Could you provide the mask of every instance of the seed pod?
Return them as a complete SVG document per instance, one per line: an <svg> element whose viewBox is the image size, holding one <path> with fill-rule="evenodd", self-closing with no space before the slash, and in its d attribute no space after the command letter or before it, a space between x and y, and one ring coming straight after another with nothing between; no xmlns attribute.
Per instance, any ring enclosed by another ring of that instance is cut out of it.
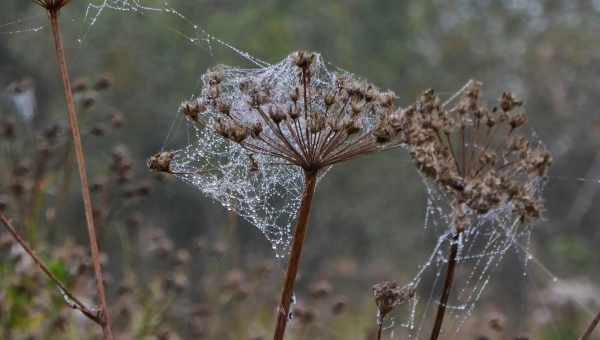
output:
<svg viewBox="0 0 600 340"><path fill-rule="evenodd" d="M277 124L286 119L286 115L283 110L279 105L273 105L269 106L269 117Z"/></svg>
<svg viewBox="0 0 600 340"><path fill-rule="evenodd" d="M170 173L170 164L174 157L173 153L169 152L159 152L148 159L147 163L147 167L152 170L159 172L163 172Z"/></svg>
<svg viewBox="0 0 600 340"><path fill-rule="evenodd" d="M250 129L250 133L253 138L258 138L262 132L263 128L262 124L258 122L252 124Z"/></svg>

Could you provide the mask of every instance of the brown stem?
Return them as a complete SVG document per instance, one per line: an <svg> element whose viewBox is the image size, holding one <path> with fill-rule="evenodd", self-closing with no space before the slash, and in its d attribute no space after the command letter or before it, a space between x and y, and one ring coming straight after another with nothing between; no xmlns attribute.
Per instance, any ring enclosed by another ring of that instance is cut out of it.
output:
<svg viewBox="0 0 600 340"><path fill-rule="evenodd" d="M378 323L377 340L380 340L382 335L383 322L382 321Z"/></svg>
<svg viewBox="0 0 600 340"><path fill-rule="evenodd" d="M294 287L295 279L297 274L300 258L305 237L306 231L312 200L316 185L317 175L317 171L305 171L305 178L304 189L301 200L297 223L295 227L291 252L285 277L284 284L277 312L277 322L273 340L283 340L288 318Z"/></svg>
<svg viewBox="0 0 600 340"><path fill-rule="evenodd" d="M585 332L579 339L580 340L586 340L590 339L591 335L595 328L600 322L600 312L598 312L598 313L588 326Z"/></svg>
<svg viewBox="0 0 600 340"><path fill-rule="evenodd" d="M68 299L69 306L80 311L83 314L91 320L99 324L103 324L97 314L92 311L88 308L68 290L64 284L55 276L29 246L25 240L20 236L8 218L0 211L0 220L7 230L15 240L31 258L38 267L59 289Z"/></svg>
<svg viewBox="0 0 600 340"><path fill-rule="evenodd" d="M456 259L458 251L458 242L460 231L454 236L453 235L450 251L448 258L448 266L446 274L444 286L441 298L439 304L435 322L432 331L431 335L430 340L437 340L439 336L441 329L447 305L453 282L456 265Z"/></svg>
<svg viewBox="0 0 600 340"><path fill-rule="evenodd" d="M66 99L70 129L72 133L76 159L80 176L85 215L89 237L90 247L96 281L96 286L100 308L104 339L109 340L113 339L110 319L106 302L102 271L100 261L100 254L96 234L96 228L94 222L92 204L85 165L85 161L79 128L78 120L75 108L62 39L60 34L58 18L59 10L50 10L49 12L55 48Z"/></svg>

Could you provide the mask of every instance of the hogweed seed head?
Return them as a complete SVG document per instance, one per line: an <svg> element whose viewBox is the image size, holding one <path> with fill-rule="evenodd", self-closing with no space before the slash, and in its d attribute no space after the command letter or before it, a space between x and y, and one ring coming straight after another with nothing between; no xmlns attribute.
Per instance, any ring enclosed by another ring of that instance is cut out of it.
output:
<svg viewBox="0 0 600 340"><path fill-rule="evenodd" d="M373 286L372 289L376 304L378 308L378 323L381 324L386 316L398 306L407 302L415 296L415 289L410 285L400 287L396 282L388 281L384 281Z"/></svg>
<svg viewBox="0 0 600 340"><path fill-rule="evenodd" d="M400 130L392 124L396 96L390 92L383 92L376 87L351 75L330 72L319 54L299 50L277 64L253 69L244 69L222 66L207 71L202 77L202 92L193 100L182 103L180 110L193 130L194 142L166 157L156 154L147 162L150 168L175 175L198 188L230 209L235 211L260 229L272 243L279 256L289 246L291 226L296 216L306 174L321 175L330 166L370 153L388 149L399 145Z"/></svg>
<svg viewBox="0 0 600 340"><path fill-rule="evenodd" d="M312 82L313 74L326 72L317 54L304 51L293 52L282 64L288 67L296 67L299 71L286 89L280 84L269 84L257 77L250 76L237 80L237 86L230 85L226 68L222 67L217 71L209 71L204 77L204 88L200 97L194 103L184 102L180 108L186 116L196 122L199 112L205 110L210 113L216 113L219 118L213 120L209 125L216 134L240 145L250 153L275 157L286 163L299 166L306 170L319 170L336 163L351 159L363 154L383 149L397 136L397 131L389 123L394 106L395 96L392 92L381 92L374 86L355 79L350 75L331 75L327 84Z"/></svg>
<svg viewBox="0 0 600 340"><path fill-rule="evenodd" d="M149 158L147 162L147 167L152 170L159 172L163 172L170 173L170 163L174 157L173 153L164 151L166 152L161 152L157 153Z"/></svg>
<svg viewBox="0 0 600 340"><path fill-rule="evenodd" d="M425 177L437 184L451 196L456 228L463 227L468 223L468 211L481 215L491 210L511 205L513 211L525 222L530 222L540 218L542 206L541 200L536 193L540 183L547 175L552 159L551 155L541 144L531 145L524 137L515 135L514 131L527 123L527 117L522 108L522 102L508 92L503 93L499 101L500 109L489 110L480 100L480 83L471 81L462 95L453 106L448 108L442 105L433 90L428 90L411 106L401 110L392 115L391 128L401 130L401 139L410 149L412 157ZM378 135L385 139L385 134L382 130Z"/></svg>

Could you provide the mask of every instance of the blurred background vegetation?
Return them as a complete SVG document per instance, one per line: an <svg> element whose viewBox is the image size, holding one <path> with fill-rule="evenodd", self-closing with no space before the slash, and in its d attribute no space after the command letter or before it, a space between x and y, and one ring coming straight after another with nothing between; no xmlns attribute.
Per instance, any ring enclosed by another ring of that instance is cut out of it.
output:
<svg viewBox="0 0 600 340"><path fill-rule="evenodd" d="M556 158L547 188L545 220L536 227L530 248L543 267L531 262L523 279L523 260L509 255L498 269L473 315L456 339L573 339L600 307L599 211L600 147L600 0L421 1L207 0L197 1L171 0L168 4L186 16L186 20L166 14L105 11L91 27L84 19L88 1L74 1L61 13L71 73L75 81L87 155L108 279L109 299L117 330L122 339L269 339L283 270L261 233L187 185L147 172L144 159L161 148L174 149L187 143L186 129L176 110L180 102L199 92L200 76L209 66L222 63L251 68L247 60L216 42L195 41L194 23L217 37L268 62L277 62L295 49L318 50L329 62L398 93L400 105L407 104L428 87L448 96L472 78L483 81L485 94L492 101L508 88L525 101L531 126ZM333 170L319 186L300 274L297 311L290 338L369 339L375 327L375 308L369 287L382 280L408 281L424 261L437 238L423 229L426 199L425 187L403 151L368 156ZM47 26L35 33L27 29L47 24L45 13L28 1L3 1L0 13L0 85L4 87L0 112L0 206L63 279L81 296L94 297L81 201L66 124L65 104ZM94 326L70 310L5 234L0 231L0 339L82 339L97 336ZM401 326L386 330L385 337L403 338ZM143 1L150 6L162 6L160 1Z"/></svg>

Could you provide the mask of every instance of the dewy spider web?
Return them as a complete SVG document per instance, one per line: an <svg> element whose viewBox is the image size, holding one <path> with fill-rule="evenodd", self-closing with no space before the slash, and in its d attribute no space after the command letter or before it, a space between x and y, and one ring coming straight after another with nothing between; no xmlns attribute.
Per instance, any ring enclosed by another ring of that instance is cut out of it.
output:
<svg viewBox="0 0 600 340"><path fill-rule="evenodd" d="M203 116L202 124L188 119L195 138L191 144L173 154L174 158L171 162L171 170L176 176L198 188L204 193L240 215L259 229L271 243L278 257L285 255L291 240L291 229L296 216L304 183L304 173L299 166L286 163L280 158L260 153L251 154L240 145L222 137L206 126L214 126L223 114L209 109ZM293 89L299 86L298 68L289 57L279 63L266 67L251 69L242 69L222 66L217 68L223 75L220 97L231 103L232 115L245 124L257 123L259 116L243 113L252 111L247 96L241 90L245 82L251 81L269 89L273 103L285 103ZM312 68L311 84L313 89L319 93L334 93L338 87L337 81L347 75L329 72L320 56L316 55ZM365 116L359 122L364 129L368 130L377 123L375 116ZM315 94L310 105L315 110L324 110L322 97ZM207 91L209 87L210 77L206 74L203 78L203 91ZM273 131L265 129L262 134L272 134ZM280 133L289 134L288 130Z"/></svg>
<svg viewBox="0 0 600 340"><path fill-rule="evenodd" d="M236 145L214 136L207 130L192 126L195 142L176 152L172 170L181 172L180 177L198 187L208 195L241 215L259 228L272 243L277 254L284 255L290 240L290 225L294 220L302 185L302 171L294 167L275 164L269 157L257 155L256 159L262 168L260 173L251 175L247 153ZM506 206L472 220L471 226L460 239L458 264L467 275L458 278L448 309L449 321L444 329L448 332L452 326L456 332L472 312L486 287L494 270L498 267L507 253L513 251L522 257L524 265L533 258L527 248L531 237L532 226L518 223L510 208ZM411 338L421 338L427 329L424 325L426 318L431 315L432 307L436 302L445 267L447 249L450 245L451 219L446 194L433 183L425 180L428 194L425 227L426 232L437 234L437 242L431 254L410 283L416 288L422 285L429 274L433 274L435 282L428 296L414 298L409 305L409 315L406 323L393 323L408 329ZM262 73L265 78L284 79L290 75L283 71L280 64L273 66L209 34L166 3L159 6L147 6L137 0L102 0L90 2L84 16L89 29L94 25L105 10L135 13L139 12L158 13L177 16L191 26L195 32L193 36L184 36L193 44L204 41L210 49L213 41L263 69L249 70L225 68L225 77L233 83L245 74ZM598 183L597 179L577 178L576 180ZM540 182L536 191L540 194L544 184ZM198 171L208 174L204 176L196 175ZM553 282L558 279L550 272ZM425 305L417 311L418 304ZM544 265L537 263L546 271Z"/></svg>
<svg viewBox="0 0 600 340"><path fill-rule="evenodd" d="M446 306L448 319L444 329L448 332L459 333L464 323L471 315L489 283L494 272L501 264L507 253L512 252L522 261L525 271L529 261L533 259L528 249L534 224L523 223L511 202L482 214L467 210L469 223L457 241L453 241L454 229L454 213L450 205L451 197L434 182L422 175L427 191L427 204L424 227L426 233L434 233L438 239L426 261L407 285L418 291L430 277L433 281L427 299L421 298L410 305L406 322L400 324L407 332L410 339L417 339L430 334L422 334L429 329L425 324L439 301L435 300L439 295L448 261L447 257L448 251L454 242L458 242L457 264L462 274L456 277L450 301ZM541 177L535 179L530 183L532 196L540 198L547 179ZM416 310L420 301L426 301L417 317ZM526 270L524 275L517 279L526 279ZM541 142L537 140L536 145L542 146ZM554 276L552 281L558 280ZM531 138L536 138L534 133Z"/></svg>

